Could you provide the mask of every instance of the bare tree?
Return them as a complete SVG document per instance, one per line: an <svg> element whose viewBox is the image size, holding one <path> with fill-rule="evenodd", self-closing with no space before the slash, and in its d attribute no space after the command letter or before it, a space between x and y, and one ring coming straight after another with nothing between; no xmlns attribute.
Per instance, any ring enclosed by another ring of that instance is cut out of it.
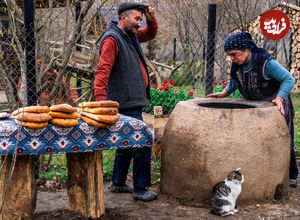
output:
<svg viewBox="0 0 300 220"><path fill-rule="evenodd" d="M36 73L36 86L40 104L50 104L55 97L63 90L69 91L71 73L66 70L69 60L76 43L80 37L88 34L92 21L98 16L100 10L109 0L89 0L82 3L80 14L75 22L75 16L68 12L74 10L75 6L70 4L63 8L57 7L53 0L49 0L46 5L48 8L36 10L35 25L36 47L37 55L40 59ZM7 38L1 40L0 44L13 49L15 58L18 62L19 72L24 72L22 79L25 84L26 72L24 50L23 13L15 0L5 0L6 8L5 10L8 17L8 23ZM52 40L63 40L62 36L65 36L65 42L60 63L55 81L51 87L52 88L48 98L49 102L44 103L42 92L46 82L41 82L46 73L52 70L56 65L57 57L51 51L51 46L49 42ZM9 87L14 91L17 91L19 76L13 79L10 67L6 62L0 62L1 74L9 83ZM13 103L12 109L21 104L18 96L15 92L9 98ZM65 92L65 99L71 104L75 104L71 97L70 92ZM110 0L110 3L115 2L114 0ZM65 80L63 84L63 76Z"/></svg>
<svg viewBox="0 0 300 220"><path fill-rule="evenodd" d="M213 1L181 0L164 0L160 1L152 1L152 5L156 5L160 26L160 37L169 39L171 43L174 37L178 39L181 51L184 49L185 45L189 45L191 49L191 53L189 59L192 61L198 58L203 59L203 52L205 49L207 32L208 4L216 2L217 6L217 16L216 39L216 56L215 58L216 70L223 72L223 79L226 74L226 56L223 49L223 44L226 37L233 29L238 28L242 31L248 31L249 21L250 21L265 11L272 8L281 1L273 0L221 0ZM170 47L170 44L163 43L169 47Z"/></svg>

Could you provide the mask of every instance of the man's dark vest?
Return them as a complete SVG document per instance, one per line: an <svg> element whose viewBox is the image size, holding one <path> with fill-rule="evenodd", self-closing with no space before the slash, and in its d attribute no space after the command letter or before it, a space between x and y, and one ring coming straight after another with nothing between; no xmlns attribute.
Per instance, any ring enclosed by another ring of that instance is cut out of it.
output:
<svg viewBox="0 0 300 220"><path fill-rule="evenodd" d="M120 106L119 107L120 112L128 110L140 109L144 107L149 107L148 98L150 101L150 86L146 89L140 62L138 58L138 53L144 65L147 72L148 77L148 81L150 82L148 70L145 61L144 56L136 35L134 35L130 38L124 31L117 26L117 22L111 22L109 26L108 31L102 36L100 46L107 37L113 37L116 41L118 45L119 52L117 56L111 71L108 82L107 94L106 96L107 100L113 100L119 102Z"/></svg>
<svg viewBox="0 0 300 220"><path fill-rule="evenodd" d="M279 90L280 86L280 82L274 79L265 79L264 74L266 64L269 60L273 58L267 51L261 48L255 48L251 50L252 56L251 62L251 66L249 70L245 71L244 76L244 87L237 76L238 71L241 71L241 66L240 66L232 62L231 70L230 75L231 73L231 78L237 82L237 86L242 95L247 99L252 100L263 100L275 94Z"/></svg>

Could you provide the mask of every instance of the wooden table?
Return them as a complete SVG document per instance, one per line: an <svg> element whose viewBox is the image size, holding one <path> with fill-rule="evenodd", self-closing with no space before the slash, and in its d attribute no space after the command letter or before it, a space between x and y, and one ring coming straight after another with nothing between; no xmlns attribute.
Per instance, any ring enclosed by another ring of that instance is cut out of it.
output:
<svg viewBox="0 0 300 220"><path fill-rule="evenodd" d="M50 125L42 129L28 129L24 127L16 125L11 118L4 120L0 120L0 155L6 155L2 157L3 166L1 171L0 186L0 197L2 202L5 195L3 210L0 214L0 220L15 219L31 219L33 215L36 205L37 189L34 176L34 172L32 159L33 155L51 153L67 153L68 178L67 183L69 207L72 211L76 211L89 218L98 218L105 214L104 205L102 169L102 150L115 149L121 149L141 147L152 147L153 143L154 135L151 129L143 122L127 116L121 115L119 122L110 128L96 128L88 125L81 120L77 126L67 128L58 126ZM7 185L11 173L11 169L13 169L11 180L9 185ZM16 160L13 168L12 166L15 156Z"/></svg>

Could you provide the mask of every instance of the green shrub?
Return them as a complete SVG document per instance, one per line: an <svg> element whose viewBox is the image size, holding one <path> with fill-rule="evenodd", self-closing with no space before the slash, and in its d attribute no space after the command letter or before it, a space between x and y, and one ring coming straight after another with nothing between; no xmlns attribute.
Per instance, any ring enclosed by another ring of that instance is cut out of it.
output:
<svg viewBox="0 0 300 220"><path fill-rule="evenodd" d="M214 81L213 86L213 93L220 92L222 92L225 87L226 87L229 82L228 81L226 82L223 80L221 80L221 82ZM229 98L243 98L243 97L239 90L238 89L229 96L227 97Z"/></svg>
<svg viewBox="0 0 300 220"><path fill-rule="evenodd" d="M188 86L192 85L196 88L198 86L194 85L197 84L203 80L203 62L202 62L197 58L193 55L193 52L191 47L189 44L185 44L182 49L182 53L183 57L182 57L184 64L176 71L175 71L171 77L174 81L176 81L177 86Z"/></svg>
<svg viewBox="0 0 300 220"><path fill-rule="evenodd" d="M294 123L294 135L295 151L296 155L300 156L300 102L299 93L294 93L292 94L291 95L293 104L295 112Z"/></svg>
<svg viewBox="0 0 300 220"><path fill-rule="evenodd" d="M178 102L188 100L194 98L193 96L194 92L192 90L188 90L188 88L184 88L175 86L175 81L172 80L168 82L166 81L161 85L163 86L159 88L155 85L152 86L151 91L151 101L149 102L150 106L150 107L142 109L145 113L146 112L153 114L153 107L156 106L162 106L163 108L163 114L170 114Z"/></svg>

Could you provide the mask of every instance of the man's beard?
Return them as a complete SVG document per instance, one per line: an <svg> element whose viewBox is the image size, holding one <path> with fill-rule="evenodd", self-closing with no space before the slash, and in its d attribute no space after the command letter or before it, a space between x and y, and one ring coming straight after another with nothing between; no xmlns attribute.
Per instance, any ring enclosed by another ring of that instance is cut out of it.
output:
<svg viewBox="0 0 300 220"><path fill-rule="evenodd" d="M136 34L138 29L140 28L139 25L133 25L135 26L131 26L130 28L126 28L128 29L124 31L127 33L130 34Z"/></svg>

